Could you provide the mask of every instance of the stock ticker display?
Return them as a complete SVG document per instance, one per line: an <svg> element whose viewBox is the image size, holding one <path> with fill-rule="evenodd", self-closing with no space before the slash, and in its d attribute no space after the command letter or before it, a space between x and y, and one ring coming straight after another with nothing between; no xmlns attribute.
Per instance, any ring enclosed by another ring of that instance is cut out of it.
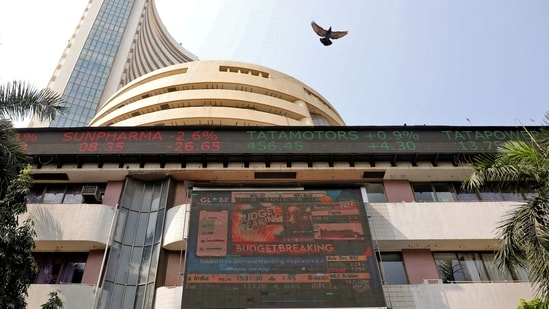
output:
<svg viewBox="0 0 549 309"><path fill-rule="evenodd" d="M528 140L538 135L536 130L527 131L521 128L488 128L414 127L387 128L365 127L344 127L335 129L330 127L306 128L294 128L290 129L278 127L253 129L245 128L164 127L148 128L110 128L32 129L19 129L16 138L27 152L33 154L95 154L218 154L311 153L433 153L465 153L494 152L505 142L512 139Z"/></svg>
<svg viewBox="0 0 549 309"><path fill-rule="evenodd" d="M386 307L370 233L359 189L336 189L335 190L291 191L193 191L183 296L184 308L265 308Z"/></svg>

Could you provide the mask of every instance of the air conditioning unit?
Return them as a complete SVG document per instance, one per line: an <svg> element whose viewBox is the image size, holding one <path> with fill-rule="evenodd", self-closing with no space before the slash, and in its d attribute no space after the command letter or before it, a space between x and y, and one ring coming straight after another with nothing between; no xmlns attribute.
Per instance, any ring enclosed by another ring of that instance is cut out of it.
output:
<svg viewBox="0 0 549 309"><path fill-rule="evenodd" d="M98 203L102 201L102 194L100 191L98 186L83 186L82 189L81 194L84 202L87 203Z"/></svg>

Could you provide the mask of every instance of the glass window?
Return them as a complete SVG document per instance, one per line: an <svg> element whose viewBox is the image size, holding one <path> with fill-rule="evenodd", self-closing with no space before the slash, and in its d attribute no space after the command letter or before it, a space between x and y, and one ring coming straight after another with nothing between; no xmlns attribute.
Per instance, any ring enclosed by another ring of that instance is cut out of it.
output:
<svg viewBox="0 0 549 309"><path fill-rule="evenodd" d="M365 186L366 191L367 195L367 201L370 202L374 203L379 202L387 202L386 197L384 191L384 187L382 183L366 183Z"/></svg>
<svg viewBox="0 0 549 309"><path fill-rule="evenodd" d="M100 202L93 199L87 199L84 201L82 194L82 189L85 184L50 184L46 185L33 185L27 197L27 203L41 203L58 204L62 203L67 204L96 203ZM91 186L97 186L100 193L105 192L105 184L94 184Z"/></svg>
<svg viewBox="0 0 549 309"><path fill-rule="evenodd" d="M68 204L77 204L82 203L82 193L81 195L82 189L82 185L68 185L67 188L63 201L63 203Z"/></svg>
<svg viewBox="0 0 549 309"><path fill-rule="evenodd" d="M65 191L65 186L61 186L63 187L48 187L44 195L43 202L44 203L58 204L62 203Z"/></svg>
<svg viewBox="0 0 549 309"><path fill-rule="evenodd" d="M474 282L490 281L490 278L478 253L458 253L457 255L463 270L464 274L465 281L476 281Z"/></svg>
<svg viewBox="0 0 549 309"><path fill-rule="evenodd" d="M433 184L434 191L438 202L452 202L456 200L453 188L453 185L449 183L435 183L437 184Z"/></svg>
<svg viewBox="0 0 549 309"><path fill-rule="evenodd" d="M80 283L82 280L83 275L85 266L87 264L80 262L68 262L70 263L65 263L63 266L63 270L61 273L60 278L60 282L58 283Z"/></svg>
<svg viewBox="0 0 549 309"><path fill-rule="evenodd" d="M454 185L451 183L412 183L412 189L413 189L416 202L452 202L457 200L457 198L454 189Z"/></svg>
<svg viewBox="0 0 549 309"><path fill-rule="evenodd" d="M456 192L457 200L460 201L477 201L480 199L475 191L471 191L464 188L462 186L460 183L455 183L454 186Z"/></svg>
<svg viewBox="0 0 549 309"><path fill-rule="evenodd" d="M408 281L404 266L402 259L402 255L399 253L381 253L379 257L379 261L382 274L384 280L384 284L391 285L404 284L408 284Z"/></svg>
<svg viewBox="0 0 549 309"><path fill-rule="evenodd" d="M459 282L494 282L520 280L521 281L529 281L526 272L522 267L513 272L503 271L497 268L494 260L495 254L491 252L449 252L447 253L433 253L439 276L444 283Z"/></svg>
<svg viewBox="0 0 549 309"><path fill-rule="evenodd" d="M494 260L496 254L492 253L482 253L481 256L483 263L491 277L492 282L493 281L512 281L513 279L512 275L507 271L501 271L498 269L496 264Z"/></svg>
<svg viewBox="0 0 549 309"><path fill-rule="evenodd" d="M45 187L42 185L33 185L30 190L29 194L27 196L27 203L33 204L34 203L42 203L42 199Z"/></svg>
<svg viewBox="0 0 549 309"><path fill-rule="evenodd" d="M41 284L52 284L75 283L81 283L84 271L86 265L87 255L86 253L36 253L33 254L38 265L38 273L35 279L34 283Z"/></svg>
<svg viewBox="0 0 549 309"><path fill-rule="evenodd" d="M439 278L442 279L443 283L446 283L458 281L465 281L462 269L458 259L454 253L435 253L433 254L435 261L436 266L439 274Z"/></svg>
<svg viewBox="0 0 549 309"><path fill-rule="evenodd" d="M524 199L524 197L519 193L513 193L503 192L501 193L503 200L508 201L523 201Z"/></svg>
<svg viewBox="0 0 549 309"><path fill-rule="evenodd" d="M500 192L497 192L490 189L482 189L478 191L482 201L502 201L504 200Z"/></svg>
<svg viewBox="0 0 549 309"><path fill-rule="evenodd" d="M314 125L317 126L326 126L330 125L329 121L322 115L315 113L311 113L311 117Z"/></svg>
<svg viewBox="0 0 549 309"><path fill-rule="evenodd" d="M434 202L435 200L433 189L431 185L429 184L412 184L413 189L416 202Z"/></svg>

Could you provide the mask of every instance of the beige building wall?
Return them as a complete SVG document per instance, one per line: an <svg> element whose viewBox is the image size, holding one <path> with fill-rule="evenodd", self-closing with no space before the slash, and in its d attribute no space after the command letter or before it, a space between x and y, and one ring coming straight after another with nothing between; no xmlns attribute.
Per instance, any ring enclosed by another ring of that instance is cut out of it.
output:
<svg viewBox="0 0 549 309"><path fill-rule="evenodd" d="M175 65L154 71L135 80L122 88L107 101L92 120L89 126L139 126L212 125L249 126L267 125L282 126L305 126L322 125L341 126L346 124L334 107L316 91L294 78L285 74L262 66L232 61L197 61Z"/></svg>

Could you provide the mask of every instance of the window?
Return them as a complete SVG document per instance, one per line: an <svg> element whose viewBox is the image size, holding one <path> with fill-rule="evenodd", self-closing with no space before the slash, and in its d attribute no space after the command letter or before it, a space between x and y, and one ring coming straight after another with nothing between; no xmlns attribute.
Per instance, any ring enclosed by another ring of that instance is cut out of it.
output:
<svg viewBox="0 0 549 309"><path fill-rule="evenodd" d="M408 281L403 262L401 253L379 253L378 257L383 279L385 284L390 285L404 284L408 284Z"/></svg>
<svg viewBox="0 0 549 309"><path fill-rule="evenodd" d="M33 254L38 265L38 273L34 283L39 284L54 284L77 283L81 283L87 259L87 253L35 253Z"/></svg>
<svg viewBox="0 0 549 309"><path fill-rule="evenodd" d="M386 197L384 192L384 188L382 183L365 183L365 188L367 196L367 202L375 203L378 202L387 202Z"/></svg>
<svg viewBox="0 0 549 309"><path fill-rule="evenodd" d="M465 189L460 183L455 183L457 184L454 184L458 201L477 201L480 199L479 198L476 192Z"/></svg>
<svg viewBox="0 0 549 309"><path fill-rule="evenodd" d="M523 195L519 193L501 192L488 187L477 191L471 191L464 188L461 183L456 182L452 183L413 183L412 188L417 202L439 202L468 201L521 201L525 199Z"/></svg>
<svg viewBox="0 0 549 309"><path fill-rule="evenodd" d="M314 125L317 126L329 126L330 124L328 120L322 115L315 113L311 113L311 117Z"/></svg>
<svg viewBox="0 0 549 309"><path fill-rule="evenodd" d="M512 273L507 271L501 272L495 265L494 259L495 253L471 252L451 252L449 253L435 253L433 254L439 275L439 277L444 283L463 282L481 282L516 281L528 281L527 272L523 269L519 269Z"/></svg>
<svg viewBox="0 0 549 309"><path fill-rule="evenodd" d="M497 189L489 188L491 187L487 187L480 190L479 191L479 195L482 201L521 201L525 199L520 193L502 192L498 191Z"/></svg>
<svg viewBox="0 0 549 309"><path fill-rule="evenodd" d="M457 200L455 192L452 183L413 183L412 186L416 202L452 202Z"/></svg>
<svg viewBox="0 0 549 309"><path fill-rule="evenodd" d="M64 204L98 203L101 201L94 199L84 199L82 193L82 188L89 185L82 184L34 184L27 196L27 203ZM94 184L101 195L105 190L105 184Z"/></svg>

